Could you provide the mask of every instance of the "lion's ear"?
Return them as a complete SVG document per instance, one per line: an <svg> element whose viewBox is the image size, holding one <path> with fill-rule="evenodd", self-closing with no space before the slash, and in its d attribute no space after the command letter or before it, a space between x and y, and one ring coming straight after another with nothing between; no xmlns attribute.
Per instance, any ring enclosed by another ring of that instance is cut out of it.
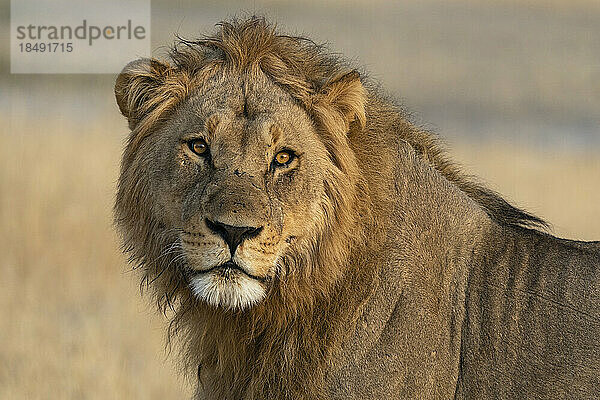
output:
<svg viewBox="0 0 600 400"><path fill-rule="evenodd" d="M133 130L140 120L158 104L166 94L166 91L162 89L167 75L171 67L154 59L143 58L131 62L127 64L116 79L114 91L117 103L121 112L128 120L130 129Z"/></svg>
<svg viewBox="0 0 600 400"><path fill-rule="evenodd" d="M345 130L348 131L351 122L356 121L363 127L366 125L366 114L365 107L367 100L367 93L360 80L360 76L358 72L354 70L353 71L336 76L325 84L316 96L314 103L317 107L325 107L339 115L345 124Z"/></svg>

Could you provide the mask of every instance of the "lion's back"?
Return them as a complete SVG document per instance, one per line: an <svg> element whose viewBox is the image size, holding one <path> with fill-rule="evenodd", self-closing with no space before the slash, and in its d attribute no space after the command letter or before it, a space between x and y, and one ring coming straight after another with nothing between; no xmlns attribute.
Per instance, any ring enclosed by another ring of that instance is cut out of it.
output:
<svg viewBox="0 0 600 400"><path fill-rule="evenodd" d="M466 323L463 334L461 376L458 387L459 398L600 398L600 243L570 241L528 230L513 230L504 244L495 246L494 261L476 271L469 286Z"/></svg>

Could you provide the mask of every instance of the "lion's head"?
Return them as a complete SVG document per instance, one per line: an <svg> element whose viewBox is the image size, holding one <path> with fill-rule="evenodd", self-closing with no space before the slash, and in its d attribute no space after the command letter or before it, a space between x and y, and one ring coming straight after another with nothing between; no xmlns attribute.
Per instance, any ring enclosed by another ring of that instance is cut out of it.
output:
<svg viewBox="0 0 600 400"><path fill-rule="evenodd" d="M167 279L168 290L189 291L199 300L211 306L238 309L248 308L270 296L291 296L303 286L313 292L326 291L343 269L343 260L355 234L358 170L346 137L352 125L364 123L365 93L358 74L331 61L330 65L299 64L299 59L306 60L315 49L297 39L272 35L263 20L255 19L235 28L237 35L225 35L234 26L224 25L221 36L194 42L182 41L172 50L170 64L151 59L134 61L124 68L117 80L115 91L120 110L129 120L132 133L124 155L116 207L117 219L133 256L149 267L148 279ZM321 74L311 77L311 68ZM319 268L327 261L328 269Z"/></svg>

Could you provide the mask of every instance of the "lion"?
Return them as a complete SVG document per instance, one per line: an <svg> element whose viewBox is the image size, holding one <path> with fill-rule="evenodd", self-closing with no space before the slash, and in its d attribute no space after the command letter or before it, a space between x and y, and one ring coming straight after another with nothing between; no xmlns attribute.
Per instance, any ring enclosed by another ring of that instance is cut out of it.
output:
<svg viewBox="0 0 600 400"><path fill-rule="evenodd" d="M116 101L131 130L123 155L115 206L115 221L122 235L123 249L142 273L142 284L150 288L160 310L170 317L169 336L178 342L184 372L194 375L196 399L365 399L600 398L600 242L578 242L551 237L543 220L512 205L464 173L447 156L435 135L410 123L405 113L378 85L339 56L308 39L281 34L262 17L222 22L213 35L196 40L177 39L166 60L142 59L127 64L115 82Z"/></svg>

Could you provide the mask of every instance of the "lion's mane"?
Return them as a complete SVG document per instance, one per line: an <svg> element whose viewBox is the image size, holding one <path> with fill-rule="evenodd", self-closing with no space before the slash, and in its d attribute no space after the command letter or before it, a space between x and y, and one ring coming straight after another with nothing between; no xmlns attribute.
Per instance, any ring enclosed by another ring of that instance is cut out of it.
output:
<svg viewBox="0 0 600 400"><path fill-rule="evenodd" d="M506 224L524 226L544 226L543 221L512 206L499 196L461 173L458 167L447 159L435 136L406 122L401 110L380 93L364 74L360 75L363 86L354 87L343 81L356 76L347 62L308 39L277 34L274 28L260 17L221 23L216 34L193 41L179 39L169 52L170 68L159 62L152 63L152 70L141 70L129 76L120 76L115 87L120 107L129 120L132 133L124 151L115 209L116 222L122 232L124 247L132 262L141 270L143 287L150 289L160 309L171 317L170 337L179 339L184 367L190 369L212 364L220 378L213 390L216 397L226 392L244 394L245 398L263 398L269 392L287 393L290 398L320 398L330 356L354 319L361 293L376 286L374 273L348 262L351 252L356 260L365 259L376 248L382 234L377 228L380 216L377 210L393 202L383 175L361 160L366 153L372 160L381 144L374 140L360 142L360 132L372 132L372 138L382 129L384 119L396 119L398 139L409 143L419 155L483 207L493 219ZM140 176L148 166L135 160L136 149L197 87L216 74L258 73L262 73L288 92L311 116L338 172L327 180L321 223L315 230L313 238L285 258L285 279L275 279L266 300L243 312L213 308L197 301L186 288L186 278L179 267L174 234L154 219L147 205L152 204L153 192ZM307 379L314 383L308 387L303 386ZM382 159L381 167L391 164Z"/></svg>

